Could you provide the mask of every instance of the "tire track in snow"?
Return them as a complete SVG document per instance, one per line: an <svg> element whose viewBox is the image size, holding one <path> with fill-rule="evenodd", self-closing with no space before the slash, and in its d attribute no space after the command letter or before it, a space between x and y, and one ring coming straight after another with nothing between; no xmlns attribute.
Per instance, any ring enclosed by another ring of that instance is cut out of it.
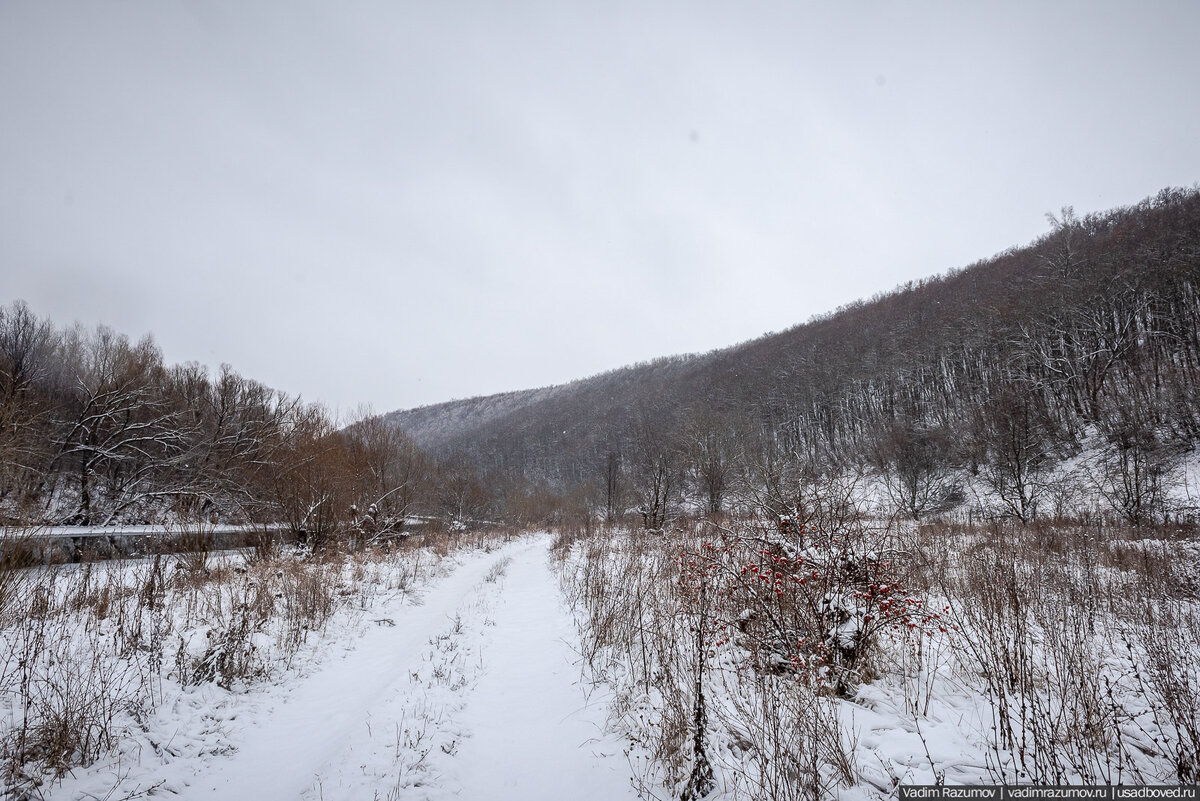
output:
<svg viewBox="0 0 1200 801"><path fill-rule="evenodd" d="M328 768L354 763L353 745L372 720L372 710L409 688L412 671L420 667L430 641L480 585L493 565L506 557L536 548L524 541L490 553L473 556L441 582L425 591L421 606L405 606L394 611L395 627L380 626L366 632L345 658L331 660L301 680L271 708L253 716L257 719L229 737L237 752L207 761L205 774L192 777L177 797L188 799L244 798L256 801L296 801L316 788L319 798Z"/></svg>
<svg viewBox="0 0 1200 801"><path fill-rule="evenodd" d="M617 801L638 798L630 782L630 770L621 739L604 731L607 706L585 694L576 662L576 629L559 593L558 582L548 566L547 540L540 548L516 558L509 570L502 604L495 612L494 642L485 650L486 669L463 715L463 724L473 732L457 754L461 769L459 798L493 801L557 801L565 797L582 801Z"/></svg>
<svg viewBox="0 0 1200 801"><path fill-rule="evenodd" d="M372 711L371 732L361 731L342 757L326 766L317 785L304 798L325 801L357 801L361 799L439 801L458 799L541 801L566 797L610 801L635 798L621 740L603 732L607 709L598 704L589 706L575 663L573 619L562 604L556 578L548 567L548 537L542 537L535 543L513 552L504 577L495 583L484 582L461 606L446 629L432 637L423 664L412 671L409 685Z"/></svg>

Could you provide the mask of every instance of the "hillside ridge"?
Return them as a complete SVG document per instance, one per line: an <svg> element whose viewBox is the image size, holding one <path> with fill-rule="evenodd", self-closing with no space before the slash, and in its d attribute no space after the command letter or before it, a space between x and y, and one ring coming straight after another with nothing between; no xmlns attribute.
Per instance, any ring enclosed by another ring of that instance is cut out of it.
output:
<svg viewBox="0 0 1200 801"><path fill-rule="evenodd" d="M865 471L895 487L911 514L950 504L962 491L934 477L943 469L987 477L1021 518L1037 514L1043 472L1076 455L1089 437L1112 451L1110 458L1143 476L1145 466L1192 448L1200 432L1200 189L1167 189L1135 205L1080 217L1067 209L1051 219L1051 231L1029 244L850 304L796 326L709 353L660 359L549 388L460 401L388 416L437 457L466 460L494 479L525 480L594 498L615 486L611 473L634 495L662 470L670 474L669 492L680 499L705 495L702 463L715 452L722 471L760 485L746 471L797 470ZM1132 520L1158 505L1153 486L1135 490L1146 498L1116 502Z"/></svg>

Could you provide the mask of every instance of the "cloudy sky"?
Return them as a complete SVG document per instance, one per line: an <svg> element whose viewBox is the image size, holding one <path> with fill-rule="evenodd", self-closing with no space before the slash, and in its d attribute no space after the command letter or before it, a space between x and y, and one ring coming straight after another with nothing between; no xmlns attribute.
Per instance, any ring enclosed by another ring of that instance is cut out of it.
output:
<svg viewBox="0 0 1200 801"><path fill-rule="evenodd" d="M1200 181L1198 114L1200 3L818 2L242 2L0 0L0 303L22 298L57 322L106 323L133 336L152 331L170 361L229 362L246 375L345 411L366 400L379 411L564 381L639 360L733 344L913 279L970 263L1047 231L1045 213L1069 204L1082 213L1135 202L1161 188Z"/></svg>

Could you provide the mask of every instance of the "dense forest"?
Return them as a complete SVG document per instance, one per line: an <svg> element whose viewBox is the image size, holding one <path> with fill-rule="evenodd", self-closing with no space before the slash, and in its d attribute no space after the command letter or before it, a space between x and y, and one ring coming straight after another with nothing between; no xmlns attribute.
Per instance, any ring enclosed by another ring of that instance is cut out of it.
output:
<svg viewBox="0 0 1200 801"><path fill-rule="evenodd" d="M1181 462L1200 436L1200 297L1200 191L1170 188L1132 207L1079 217L1069 208L1048 217L1052 230L1031 244L842 308L805 324L721 351L637 365L559 387L462 401L389 414L386 419L440 459L475 465L493 482L522 482L573 496L577 505L613 516L636 510L650 527L681 510L716 512L748 498L781 513L800 503L794 487L836 476L860 485L899 513L916 518L953 509L1028 519L1098 512L1139 522L1195 512L1178 494Z"/></svg>

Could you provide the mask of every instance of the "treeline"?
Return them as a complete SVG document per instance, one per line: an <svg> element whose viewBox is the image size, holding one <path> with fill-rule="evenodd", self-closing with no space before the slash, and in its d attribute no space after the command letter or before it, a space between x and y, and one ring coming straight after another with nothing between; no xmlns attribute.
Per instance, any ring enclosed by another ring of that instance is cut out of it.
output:
<svg viewBox="0 0 1200 801"><path fill-rule="evenodd" d="M215 374L198 364L167 365L151 336L136 342L106 327L61 329L35 315L23 301L0 308L0 524L99 525L173 523L285 523L298 534L317 542L351 531L370 533L399 527L415 512L453 517L482 491L471 470L459 476L452 465L441 470L402 432L369 414L342 428L325 409L242 376L226 365Z"/></svg>
<svg viewBox="0 0 1200 801"><path fill-rule="evenodd" d="M665 358L562 386L361 419L344 427L324 410L223 368L215 374L196 364L168 365L150 337L135 342L109 329L58 328L18 301L0 311L0 521L88 525L179 521L280 522L319 539L347 531L395 527L414 512L449 519L549 522L567 512L616 518L633 514L652 528L683 511L719 514L739 505L791 515L809 503L811 487L839 485L913 518L957 509L1024 520L1101 511L1138 523L1193 513L1171 482L1200 435L1200 190L1167 190L1135 206L1080 218L1066 209L1038 241L949 274L906 286L786 331L710 354Z"/></svg>
<svg viewBox="0 0 1200 801"><path fill-rule="evenodd" d="M469 460L490 474L544 484L605 512L639 511L650 525L685 505L717 513L733 499L784 510L801 502L792 488L835 475L873 485L897 511L915 518L957 507L1021 518L1077 514L1097 506L1137 524L1172 513L1170 472L1200 436L1200 283L1200 191L1169 189L1134 206L1080 218L1069 209L1050 217L1051 231L1036 242L939 277L913 283L784 332L710 354L641 365L543 392L532 401L424 441L435 452ZM417 413L400 413L388 419L422 437Z"/></svg>

